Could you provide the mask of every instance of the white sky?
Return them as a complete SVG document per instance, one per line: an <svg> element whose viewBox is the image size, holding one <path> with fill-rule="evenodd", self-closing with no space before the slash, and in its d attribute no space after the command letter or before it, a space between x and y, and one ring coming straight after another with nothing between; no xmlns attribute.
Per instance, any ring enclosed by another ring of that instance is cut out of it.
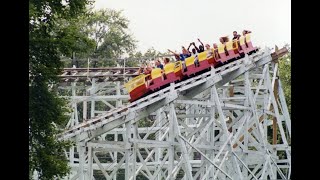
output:
<svg viewBox="0 0 320 180"><path fill-rule="evenodd" d="M188 47L190 42L195 42L198 46L197 39L198 37L204 44L208 43L212 47L213 42L219 42L219 37L227 35L232 38L233 29L241 33L244 28L252 31L251 38L254 46L263 46L273 47L277 45L280 47L287 43L291 44L291 0L195 0L96 0L95 9L101 9L108 8L118 10L123 10L123 15L130 21L129 28L135 39L138 40L137 46L137 50L144 52L149 48L153 47L160 52L164 52L168 49L180 51L182 45Z"/></svg>

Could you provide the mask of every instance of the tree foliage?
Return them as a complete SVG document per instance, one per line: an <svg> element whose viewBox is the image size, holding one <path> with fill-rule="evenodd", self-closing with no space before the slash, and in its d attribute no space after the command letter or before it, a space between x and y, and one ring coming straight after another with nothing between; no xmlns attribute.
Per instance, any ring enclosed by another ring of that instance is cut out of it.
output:
<svg viewBox="0 0 320 180"><path fill-rule="evenodd" d="M32 179L33 172L37 171L40 179L53 179L60 178L66 175L69 171L67 164L67 160L63 151L68 146L68 142L57 141L56 136L58 132L56 126L64 124L68 118L64 115L67 110L65 106L65 102L58 98L55 92L50 90L50 86L56 83L57 79L57 75L62 71L63 64L60 60L61 54L70 55L70 52L82 50L80 46L81 42L86 47L92 46L92 42L83 36L79 37L80 33L75 25L75 21L79 15L85 13L86 9L86 5L91 4L91 0L76 0L62 1L58 0L42 1L30 0L29 3L29 167L30 179Z"/></svg>
<svg viewBox="0 0 320 180"><path fill-rule="evenodd" d="M94 61L93 65L94 67L99 66L107 66L111 67L116 65L116 61L110 61L111 58L120 58L121 55L132 52L136 47L136 41L133 37L128 31L129 20L122 15L122 11L118 11L110 9L103 9L101 10L92 12L91 16L88 16L85 20L85 28L88 33L90 38L94 40L96 44L95 50L90 56L91 58L96 59L101 61ZM107 60L101 60L103 59L109 59Z"/></svg>
<svg viewBox="0 0 320 180"><path fill-rule="evenodd" d="M133 52L129 54L128 62L127 60L126 63L126 67L136 67L140 65L148 62L148 60L155 60L157 56L167 55L164 53L162 53L156 50L152 47L148 49L147 50L145 53L140 52L140 51L133 53Z"/></svg>
<svg viewBox="0 0 320 180"><path fill-rule="evenodd" d="M92 39L89 38L89 31L83 27L87 26L84 20L86 17L86 15L82 15L71 19L60 19L56 21L56 25L54 30L57 40L58 38L61 42L60 51L62 53L61 55L69 57L73 57L73 53L76 53L76 56L82 57L87 55L93 53L96 46L96 42Z"/></svg>
<svg viewBox="0 0 320 180"><path fill-rule="evenodd" d="M291 50L289 45L286 45L287 50L288 48L289 53L285 56L279 59L279 77L281 81L281 83L285 96L286 101L288 108L289 114L291 114Z"/></svg>
<svg viewBox="0 0 320 180"><path fill-rule="evenodd" d="M289 53L286 55L278 59L279 64L279 79L281 80L281 84L283 92L284 92L285 98L289 113L291 116L291 49L289 45L284 46L288 49ZM277 144L279 144L283 143L281 137L280 129L278 127L277 130ZM281 160L282 159L285 157L285 152L283 151L278 151L278 154ZM272 135L273 131L273 126L269 126L268 129L268 134ZM273 144L273 138L272 136L268 136L268 140L270 144ZM288 142L290 146L291 144L291 140L289 137ZM285 133L288 133L286 128L284 129ZM272 116L268 115L269 117L270 120ZM283 127L287 127L284 125L283 123Z"/></svg>
<svg viewBox="0 0 320 180"><path fill-rule="evenodd" d="M78 37L72 41L69 41L70 38L65 38L66 44L66 48L62 49L64 50L63 58L65 67L72 67L72 65L76 65L78 67L88 67L88 63L87 59L90 59L89 67L116 67L118 62L114 59L120 58L124 54L128 54L134 51L136 47L136 41L128 30L129 20L122 15L122 11L118 11L110 9L104 9L96 11L91 11L76 18L68 21L62 20L59 21L59 29L65 28L68 31L63 31L63 34L59 34L60 36L67 37ZM68 48L69 52L64 49Z"/></svg>

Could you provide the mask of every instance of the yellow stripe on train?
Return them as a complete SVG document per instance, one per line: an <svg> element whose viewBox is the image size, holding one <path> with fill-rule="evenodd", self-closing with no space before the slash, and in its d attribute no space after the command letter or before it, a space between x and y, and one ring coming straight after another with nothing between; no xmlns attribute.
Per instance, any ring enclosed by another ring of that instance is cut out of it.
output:
<svg viewBox="0 0 320 180"><path fill-rule="evenodd" d="M239 38L240 44L241 45L245 45L245 38L246 37L242 36Z"/></svg>
<svg viewBox="0 0 320 180"><path fill-rule="evenodd" d="M128 83L124 84L125 87L129 93L137 87L141 86L141 85L145 84L145 76L147 75L142 74L130 80Z"/></svg>
<svg viewBox="0 0 320 180"><path fill-rule="evenodd" d="M175 64L173 63L169 63L164 66L164 70L165 74L168 74L174 72L174 70Z"/></svg>
<svg viewBox="0 0 320 180"><path fill-rule="evenodd" d="M247 43L251 41L251 37L250 34L246 34L245 37L245 39Z"/></svg>
<svg viewBox="0 0 320 180"><path fill-rule="evenodd" d="M186 66L189 66L194 64L194 57L192 56L187 58L186 57L185 62Z"/></svg>
<svg viewBox="0 0 320 180"><path fill-rule="evenodd" d="M233 48L233 41L230 41L226 43L226 47L227 51L234 49Z"/></svg>
<svg viewBox="0 0 320 180"><path fill-rule="evenodd" d="M220 54L225 52L224 47L226 46L223 44L219 44L218 47L218 53Z"/></svg>
<svg viewBox="0 0 320 180"><path fill-rule="evenodd" d="M207 52L205 51L203 52L202 52L198 54L198 58L199 62L200 62L207 59Z"/></svg>
<svg viewBox="0 0 320 180"><path fill-rule="evenodd" d="M151 78L154 79L155 79L162 76L161 69L162 68L156 68L152 70L151 74Z"/></svg>

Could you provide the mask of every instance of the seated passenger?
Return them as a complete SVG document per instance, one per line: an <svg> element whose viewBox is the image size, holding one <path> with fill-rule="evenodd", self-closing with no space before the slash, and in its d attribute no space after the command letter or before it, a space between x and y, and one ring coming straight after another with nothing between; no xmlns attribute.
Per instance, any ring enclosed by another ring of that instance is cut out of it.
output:
<svg viewBox="0 0 320 180"><path fill-rule="evenodd" d="M237 40L238 48L238 50L242 50L242 47L241 49L239 38L242 36L239 34L237 34L237 31L233 31L233 39L231 40ZM236 47L233 43L233 48L235 48Z"/></svg>
<svg viewBox="0 0 320 180"><path fill-rule="evenodd" d="M149 64L145 66L144 69L143 73L146 75L151 74L152 68L150 64Z"/></svg>
<svg viewBox="0 0 320 180"><path fill-rule="evenodd" d="M137 72L139 76L141 73L143 73L143 72L145 68L145 64L142 64L139 68Z"/></svg>
<svg viewBox="0 0 320 180"><path fill-rule="evenodd" d="M193 50L194 48L198 53L200 51L197 46L196 46L194 42L191 42L187 50L189 51L190 46L193 45L194 46ZM192 56L192 51L191 54Z"/></svg>
<svg viewBox="0 0 320 180"><path fill-rule="evenodd" d="M245 35L251 33L251 31L247 30L243 30L242 34L243 34L244 37ZM248 47L248 43L247 45L246 39L244 39L246 46L247 47Z"/></svg>
<svg viewBox="0 0 320 180"><path fill-rule="evenodd" d="M237 31L233 31L233 39L231 40L240 40L238 39L242 36L238 34L237 35Z"/></svg>
<svg viewBox="0 0 320 180"><path fill-rule="evenodd" d="M142 64L139 69L138 71L138 75L143 74L147 75L151 75L151 73L152 69L150 65ZM151 77L149 76L147 76L145 80L146 80L146 86L149 86Z"/></svg>
<svg viewBox="0 0 320 180"><path fill-rule="evenodd" d="M192 50L191 56L192 55L194 58L194 63L195 67L199 67L198 53L194 47Z"/></svg>
<svg viewBox="0 0 320 180"><path fill-rule="evenodd" d="M226 44L229 40L228 36L223 36L225 37L220 37L219 39L221 43L222 44L226 45ZM224 47L225 53L228 57L229 54L226 48L226 46Z"/></svg>
<svg viewBox="0 0 320 180"><path fill-rule="evenodd" d="M206 50L210 50L210 45L208 44L205 45L206 49Z"/></svg>
<svg viewBox="0 0 320 180"><path fill-rule="evenodd" d="M186 57L187 58L187 57L190 57L190 52L188 51L188 53L186 53L187 50L184 47L182 47L184 49L183 51L185 52L185 54L184 53L178 54L178 53L174 52L169 49L167 50L173 54L177 60L181 60L181 61L184 61ZM186 50L186 51L184 51L184 50Z"/></svg>
<svg viewBox="0 0 320 180"><path fill-rule="evenodd" d="M195 56L194 57L198 55L198 53L195 48L193 48L191 54L191 56Z"/></svg>
<svg viewBox="0 0 320 180"><path fill-rule="evenodd" d="M191 54L189 50L187 50L183 45L182 47L182 54L184 58L183 60L188 57L190 57Z"/></svg>
<svg viewBox="0 0 320 180"><path fill-rule="evenodd" d="M205 45L207 52L207 58L213 55L213 53L211 49L210 50L210 45L208 44Z"/></svg>
<svg viewBox="0 0 320 180"><path fill-rule="evenodd" d="M202 44L200 46L199 44L199 49L198 53L204 52L204 46L202 42L201 42L199 38L198 37L198 41Z"/></svg>
<svg viewBox="0 0 320 180"><path fill-rule="evenodd" d="M190 44L187 50L189 51L190 46L193 45L197 52L198 53L204 52L204 48L203 44L200 40L199 38L198 41L202 44L198 46L200 47L199 48L196 46L194 42L190 43Z"/></svg>
<svg viewBox="0 0 320 180"><path fill-rule="evenodd" d="M152 68L150 64L146 65L143 72L145 75L150 75L146 77L146 82L147 88L149 86L152 80L151 78L151 74Z"/></svg>
<svg viewBox="0 0 320 180"><path fill-rule="evenodd" d="M214 52L214 58L217 59L221 58L218 52L218 47L216 43L213 44Z"/></svg>
<svg viewBox="0 0 320 180"><path fill-rule="evenodd" d="M170 61L171 60L167 57L165 57L164 62L164 66L168 64ZM163 78L166 79L166 77L163 69L162 74Z"/></svg>
<svg viewBox="0 0 320 180"><path fill-rule="evenodd" d="M167 57L165 57L164 62L165 65L169 63L170 61L171 60Z"/></svg>
<svg viewBox="0 0 320 180"><path fill-rule="evenodd" d="M184 60L189 57L190 57L190 54L186 55L188 54L178 54L174 52L169 49L167 50L172 53L173 53L173 54L176 58L178 60L182 61L182 66L185 71L186 69L185 61ZM183 46L182 48L186 50ZM190 53L189 50L188 52Z"/></svg>
<svg viewBox="0 0 320 180"><path fill-rule="evenodd" d="M159 68L163 70L163 66L160 61L161 60L156 60L155 64L157 69L158 68Z"/></svg>
<svg viewBox="0 0 320 180"><path fill-rule="evenodd" d="M190 50L189 50L192 44L193 45L195 43L191 42L188 47L187 50L190 54L191 54Z"/></svg>

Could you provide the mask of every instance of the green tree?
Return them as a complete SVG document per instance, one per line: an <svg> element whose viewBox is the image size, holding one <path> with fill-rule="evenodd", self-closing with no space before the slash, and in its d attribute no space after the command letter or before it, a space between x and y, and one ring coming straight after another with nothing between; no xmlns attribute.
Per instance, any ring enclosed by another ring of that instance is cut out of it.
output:
<svg viewBox="0 0 320 180"><path fill-rule="evenodd" d="M288 48L289 53L279 59L279 77L281 81L281 83L285 96L286 101L288 108L289 113L291 116L291 49L289 45L286 45L287 50Z"/></svg>
<svg viewBox="0 0 320 180"><path fill-rule="evenodd" d="M56 20L55 28L53 31L56 38L62 41L60 49L61 56L65 58L71 57L69 61L63 61L66 63L63 67L72 67L72 65L80 66L79 62L77 59L86 57L94 52L96 46L96 42L92 39L89 38L89 31L85 28L86 24L85 20L88 15L89 14L85 14L71 19L60 19Z"/></svg>
<svg viewBox="0 0 320 180"><path fill-rule="evenodd" d="M60 178L66 175L69 171L66 158L63 149L68 146L68 142L57 141L56 136L59 129L55 126L65 125L67 118L64 113L67 111L65 104L50 87L57 82L57 75L61 73L63 64L60 60L61 54L68 54L77 49L75 39L79 38L75 36L76 30L64 27L60 28L58 26L62 19L71 20L86 12L86 5L92 4L92 0L78 0L62 1L58 0L42 1L30 0L29 3L29 175L29 179L32 179L33 172L37 171L40 179L53 179ZM88 41L80 41L82 42L90 46Z"/></svg>
<svg viewBox="0 0 320 180"><path fill-rule="evenodd" d="M122 15L122 11L118 11L110 9L105 9L101 10L92 12L92 15L87 17L85 20L85 28L89 33L89 37L95 41L96 45L94 53L90 57L99 61L93 61L93 67L102 66L116 66L116 61L109 62L111 58L118 58L123 54L132 52L136 47L136 41L131 34L128 33L129 20ZM106 58L108 60L102 60Z"/></svg>
<svg viewBox="0 0 320 180"><path fill-rule="evenodd" d="M58 25L68 30L68 31L61 35L76 37L79 38L72 41L68 41L67 47L73 52L67 52L61 57L65 63L64 67L71 67L72 65L72 59L76 59L73 64L77 64L78 67L87 67L88 63L87 59L90 59L89 67L113 67L122 62L114 60L127 53L130 54L136 47L136 41L131 34L128 33L129 20L127 19L121 14L123 12L110 9L105 9L97 11L91 11L72 20L64 21L66 20L60 20Z"/></svg>
<svg viewBox="0 0 320 180"><path fill-rule="evenodd" d="M144 57L154 57L163 55L164 54L154 49L154 47L149 48L144 54Z"/></svg>
<svg viewBox="0 0 320 180"><path fill-rule="evenodd" d="M149 59L155 60L153 59L159 56L166 55L168 54L162 53L156 50L152 47L145 52L146 53L141 53L140 51L133 53L134 52L129 53L129 60L126 61L126 67L136 67L142 64L147 62L147 60L151 60Z"/></svg>

